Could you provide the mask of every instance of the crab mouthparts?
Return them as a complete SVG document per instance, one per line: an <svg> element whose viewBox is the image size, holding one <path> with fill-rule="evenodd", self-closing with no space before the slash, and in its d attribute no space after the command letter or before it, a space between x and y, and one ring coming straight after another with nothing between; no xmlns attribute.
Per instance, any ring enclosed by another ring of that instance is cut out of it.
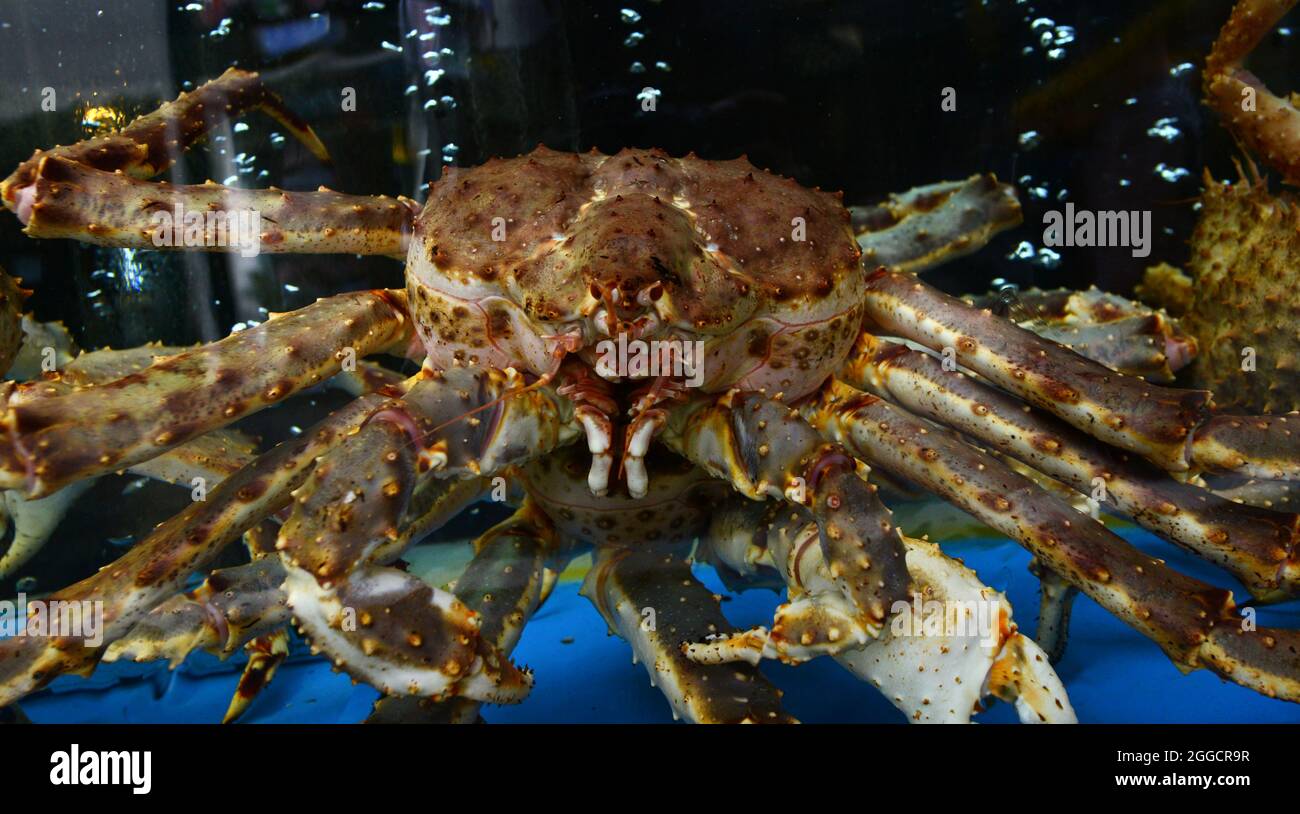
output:
<svg viewBox="0 0 1300 814"><path fill-rule="evenodd" d="M587 485L594 496L604 496L608 492L616 449L621 437L622 451L617 477L624 479L631 498L641 498L647 494L649 485L645 459L654 436L667 421L667 411L662 406L683 399L687 389L703 385L704 342L700 341L631 339L625 332L610 340L597 343L594 360L580 369L560 391L576 404L575 415L584 429L592 459ZM620 412L631 418L625 425L616 424Z"/></svg>

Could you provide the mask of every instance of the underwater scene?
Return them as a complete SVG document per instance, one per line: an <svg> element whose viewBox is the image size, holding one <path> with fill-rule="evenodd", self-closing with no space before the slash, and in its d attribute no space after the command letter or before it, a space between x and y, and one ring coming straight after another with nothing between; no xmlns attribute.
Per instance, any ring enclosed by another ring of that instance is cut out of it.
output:
<svg viewBox="0 0 1300 814"><path fill-rule="evenodd" d="M618 0L0 0L0 677L0 721L37 724L666 723L1300 723L1300 148L1300 19L1295 0Z"/></svg>

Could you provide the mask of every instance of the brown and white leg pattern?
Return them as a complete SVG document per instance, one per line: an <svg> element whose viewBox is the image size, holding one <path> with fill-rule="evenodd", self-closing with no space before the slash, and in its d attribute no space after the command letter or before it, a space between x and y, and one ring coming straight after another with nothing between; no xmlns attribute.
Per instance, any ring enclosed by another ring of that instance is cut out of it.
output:
<svg viewBox="0 0 1300 814"><path fill-rule="evenodd" d="M0 641L0 705L34 691L63 673L90 673L106 646L127 633L138 621L183 586L189 575L208 566L228 544L238 539L242 533L290 503L290 492L302 483L320 455L352 435L371 413L390 403L384 396L374 395L355 400L312 427L300 437L282 443L218 484L202 501L196 501L158 527L115 562L48 599L72 602L91 601L102 602L102 642L93 645L84 637L16 637Z"/></svg>
<svg viewBox="0 0 1300 814"><path fill-rule="evenodd" d="M841 446L826 443L790 407L755 394L734 393L715 402L699 402L675 410L662 437L671 448L752 499L774 498L811 515L820 530L820 544L837 588L855 624L836 627L842 637L830 639L831 624L823 624L823 615L841 610L818 602L814 594L803 604L788 603L780 608L771 630L755 629L750 643L763 654L797 662L858 645L878 634L894 602L907 596L908 579L900 536L889 513L858 469L860 465Z"/></svg>
<svg viewBox="0 0 1300 814"><path fill-rule="evenodd" d="M170 248L230 251L240 250L229 239L232 216L242 211L256 212L267 225L255 237L259 251L377 254L403 258L417 204L402 197L344 195L321 188L318 192L288 192L275 189L245 190L214 184L180 186L144 181L171 166L181 152L207 133L218 121L257 108L270 113L324 161L329 157L314 133L261 84L258 75L234 69L138 119L116 134L37 152L0 184L0 202L16 214L31 238L69 238L100 245L147 249ZM185 212L228 215L225 219L203 218L203 241L181 247L170 240L159 241L156 213L173 214L179 206Z"/></svg>
<svg viewBox="0 0 1300 814"><path fill-rule="evenodd" d="M1275 599L1296 594L1300 586L1300 515L1272 511L1236 503L1199 487L1176 480L1140 457L1102 445L1064 422L959 371L949 369L936 357L864 333L859 337L854 356L841 372L845 382L886 398L913 413L944 424L959 431L1131 516L1141 525L1223 567L1244 583L1256 598Z"/></svg>
<svg viewBox="0 0 1300 814"><path fill-rule="evenodd" d="M913 594L909 601L899 601L888 629L861 648L843 650L834 658L860 678L873 684L912 722L969 722L984 698L994 696L1014 703L1023 722L1074 722L1074 714L1063 687L1037 644L1018 633L1005 597L982 584L972 572L930 543L904 537L908 569L913 579ZM817 542L818 528L799 513L778 506L731 501L715 517L706 542L716 559L746 578L766 569L777 572L786 585L791 599L810 593L828 593L834 586ZM749 658L743 647L731 653L738 658ZM695 657L699 645L689 645L687 654Z"/></svg>
<svg viewBox="0 0 1300 814"><path fill-rule="evenodd" d="M349 441L320 459L313 476L295 494L295 504L276 542L286 568L288 602L301 632L339 668L389 694L418 695L443 699L459 696L501 704L522 700L531 685L531 676L515 668L479 631L480 617L452 594L375 561L375 553L400 536L400 527L419 481L429 478L486 478L525 458L545 454L579 437L570 402L546 387L526 387L514 371L456 368L441 372L425 370L403 398L376 413Z"/></svg>
<svg viewBox="0 0 1300 814"><path fill-rule="evenodd" d="M333 296L216 342L154 361L147 368L107 383L67 391L67 386L35 382L19 385L10 392L2 421L8 436L0 449L0 487L25 489L29 496L43 496L70 482L134 465L338 374L346 359L391 350L402 353L413 336L402 291L375 290Z"/></svg>
<svg viewBox="0 0 1300 814"><path fill-rule="evenodd" d="M991 313L949 296L911 276L880 269L867 277L865 298L866 328L910 339L933 350L952 354L957 364L1102 441L1140 456L1173 473L1194 468L1274 479L1300 479L1300 417L1292 413L1286 416L1210 416L1211 394L1204 391L1171 389L1113 371Z"/></svg>
<svg viewBox="0 0 1300 814"><path fill-rule="evenodd" d="M733 631L721 611L718 598L692 575L689 562L676 550L667 546L640 545L627 548L601 547L581 590L596 606L611 629L631 644L635 659L643 663L653 683L669 701L674 717L694 723L795 723L794 719L780 708L780 692L751 664L701 663L685 655L685 644Z"/></svg>
<svg viewBox="0 0 1300 814"><path fill-rule="evenodd" d="M994 175L977 175L960 182L943 182L919 187L894 195L878 205L850 208L852 225L866 265L870 267L881 265L912 273L917 273L977 250L997 234L1022 222L1022 211L1012 186L999 183Z"/></svg>
<svg viewBox="0 0 1300 814"><path fill-rule="evenodd" d="M550 594L562 565L560 543L551 520L526 498L514 515L485 532L474 542L475 556L451 589L456 597L479 618L478 634L504 656L509 656L529 619ZM429 698L399 695L380 697L366 723L473 723L479 720L480 702L464 697L451 698L440 702Z"/></svg>
<svg viewBox="0 0 1300 814"><path fill-rule="evenodd" d="M1171 382L1176 372L1191 362L1198 353L1197 342L1162 310L1092 287L1082 291L1062 289L1045 291L1037 289L1018 291L1007 289L980 297L962 297L977 308L986 308L1043 337L1059 343L1113 370L1159 382Z"/></svg>
<svg viewBox="0 0 1300 814"><path fill-rule="evenodd" d="M1300 700L1300 635L1295 631L1270 628L1249 629L1237 612L1231 593L1173 571L1160 560L1146 556L1101 525L1000 462L961 441L955 433L835 380L801 410L829 438L839 442L873 465L918 483L1024 545L1036 558L1111 612L1156 642L1177 665L1188 670L1203 666L1266 695Z"/></svg>

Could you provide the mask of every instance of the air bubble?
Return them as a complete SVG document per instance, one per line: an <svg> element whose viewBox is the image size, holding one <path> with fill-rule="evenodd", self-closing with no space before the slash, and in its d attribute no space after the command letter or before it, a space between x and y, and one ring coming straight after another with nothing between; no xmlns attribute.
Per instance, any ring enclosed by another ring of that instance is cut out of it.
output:
<svg viewBox="0 0 1300 814"><path fill-rule="evenodd" d="M1166 117L1157 120L1152 127L1146 131L1149 136L1163 140L1169 143L1174 142L1182 136L1182 132L1177 126L1178 119L1171 117Z"/></svg>
<svg viewBox="0 0 1300 814"><path fill-rule="evenodd" d="M1174 183L1191 175L1190 171L1185 168L1179 167L1171 167L1163 162L1155 166L1154 173L1167 182Z"/></svg>

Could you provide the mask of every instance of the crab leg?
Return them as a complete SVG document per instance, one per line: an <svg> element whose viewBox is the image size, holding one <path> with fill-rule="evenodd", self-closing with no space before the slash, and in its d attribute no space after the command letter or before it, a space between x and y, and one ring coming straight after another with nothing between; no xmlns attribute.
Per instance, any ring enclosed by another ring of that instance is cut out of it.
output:
<svg viewBox="0 0 1300 814"><path fill-rule="evenodd" d="M283 526L277 544L286 568L285 590L300 631L339 668L389 694L423 695L443 699L459 696L502 704L522 700L531 686L531 675L515 668L481 632L477 614L449 592L428 585L406 573L377 564L373 557L384 541L399 538L399 526L420 476L486 477L533 455L543 455L578 438L570 402L544 387L524 386L520 375L511 370L453 368L442 372L427 370L401 400L374 414L348 442L321 458L314 475L295 494L293 513Z"/></svg>
<svg viewBox="0 0 1300 814"><path fill-rule="evenodd" d="M218 428L153 458L131 465L129 472L192 488L197 477L206 488L246 465L256 455L256 446L236 431ZM17 490L0 491L4 512L14 529L10 544L0 561L0 578L10 575L41 550L77 499L95 483L94 478L74 482L43 498L27 499ZM79 385L100 384L144 370L158 357L173 356L187 349L152 346L122 350L102 350L84 353L59 370L57 379L43 379L40 386L43 394L74 392ZM372 363L359 360L355 370L339 372L328 382L355 396L387 388L399 393L404 377Z"/></svg>
<svg viewBox="0 0 1300 814"><path fill-rule="evenodd" d="M1300 482L1284 481L1256 480L1252 479L1236 485L1213 489L1215 493L1234 502L1277 511L1290 511L1300 508Z"/></svg>
<svg viewBox="0 0 1300 814"><path fill-rule="evenodd" d="M53 596L48 601L95 602L102 611L101 635L105 644L111 644L164 599L178 590L192 572L203 568L243 532L289 503L291 490L301 484L319 456L351 434L372 413L390 403L384 396L374 395L355 400L315 425L304 436L283 442L213 488L203 501L197 501L158 527L117 561ZM0 706L43 687L60 674L75 672L87 674L95 667L103 648L88 645L89 636L53 637L19 636L0 641Z"/></svg>
<svg viewBox="0 0 1300 814"><path fill-rule="evenodd" d="M244 645L248 660L222 721L223 724L230 724L242 717L258 694L270 683L278 669L288 656L290 647L289 632L287 628L280 628L255 639Z"/></svg>
<svg viewBox="0 0 1300 814"><path fill-rule="evenodd" d="M1035 637L1038 644L1048 656L1050 662L1056 665L1063 657L1067 646L1069 625L1073 604L1079 590L1054 571L1034 559L1028 568L1040 581L1040 611Z"/></svg>
<svg viewBox="0 0 1300 814"><path fill-rule="evenodd" d="M236 432L222 429L210 432L154 458L129 467L129 472L191 488L196 477L206 485L215 485L223 478L243 467L255 457L255 447ZM5 514L14 529L9 546L0 560L0 578L4 578L19 569L44 547L66 514L96 480L92 478L73 483L43 498L27 499L17 489L0 492Z"/></svg>
<svg viewBox="0 0 1300 814"><path fill-rule="evenodd" d="M322 188L315 193L285 192L276 189L251 191L208 183L200 186L175 186L145 182L173 164L177 156L213 128L217 122L257 108L269 113L324 162L330 157L313 131L264 86L256 74L231 68L220 77L137 119L118 133L36 153L0 184L0 202L16 214L29 237L66 237L100 245L136 248L182 248L203 250L378 254L402 258L418 204L402 197L343 195Z"/></svg>
<svg viewBox="0 0 1300 814"><path fill-rule="evenodd" d="M454 587L455 596L479 617L478 635L507 657L513 651L527 621L549 594L558 575L548 562L560 544L551 521L527 498L514 515L486 532L475 541L475 556ZM384 696L377 701L367 723L472 723L479 720L479 701L458 697L439 702L413 696Z"/></svg>
<svg viewBox="0 0 1300 814"><path fill-rule="evenodd" d="M31 292L21 288L19 281L6 273L0 267L0 373L9 370L18 355L23 343L24 335L23 328L24 324L23 307L27 297Z"/></svg>
<svg viewBox="0 0 1300 814"><path fill-rule="evenodd" d="M286 107L280 98L265 87L256 73L230 68L221 76L134 120L119 132L48 150L38 150L0 184L0 202L13 211L17 208L21 191L32 184L43 157L54 156L108 172L120 171L134 178L147 179L170 167L179 155L212 129L221 120L237 117L250 110L262 110L282 125L321 161L329 161L328 153L308 124Z"/></svg>
<svg viewBox="0 0 1300 814"><path fill-rule="evenodd" d="M1021 292L1004 291L980 297L962 299L979 308L989 308L1042 337L1055 341L1113 370L1152 381L1171 382L1175 373L1193 360L1198 352L1196 340L1185 332L1165 313L1092 287L1085 291L1058 290L1044 291L1033 289Z"/></svg>
<svg viewBox="0 0 1300 814"><path fill-rule="evenodd" d="M903 336L943 353L997 385L1103 441L1138 454L1169 471L1186 471L1193 463L1247 474L1259 468L1273 477L1300 478L1300 438L1281 417L1254 418L1219 416L1209 422L1209 392L1167 388L1113 371L999 317L947 295L911 276L879 269L867 278L865 304L866 317L888 332Z"/></svg>
<svg viewBox="0 0 1300 814"><path fill-rule="evenodd" d="M335 375L350 352L355 358L408 344L410 333L403 292L378 290L336 295L216 342L154 361L148 368L109 383L72 392L37 382L19 386L9 396L3 420L9 443L0 446L0 487L25 489L29 497L43 496L72 481L131 466Z"/></svg>
<svg viewBox="0 0 1300 814"><path fill-rule="evenodd" d="M1074 714L1063 687L1038 646L1015 630L1006 598L983 585L973 572L945 555L932 543L904 537L908 569L914 580L915 594L910 602L900 602L887 633L863 647L836 654L835 659L860 678L873 684L913 722L969 722L983 697L996 696L1015 704L1023 722L1075 722ZM805 593L833 591L833 582L816 542L817 525L778 507L732 502L714 517L707 543L717 558L743 576L753 575L760 569L776 570L786 585L792 601ZM694 658L700 647L689 644L687 654ZM742 651L734 655L749 660Z"/></svg>
<svg viewBox="0 0 1300 814"><path fill-rule="evenodd" d="M1159 645L1182 670L1204 667L1266 695L1300 701L1300 635L1296 631L1250 627L1236 612L1231 592L1194 580L1139 552L1106 528L991 457L978 452L944 428L925 422L878 398L833 380L802 412L829 438L839 441L872 464L920 484L1022 544L1042 563Z"/></svg>
<svg viewBox="0 0 1300 814"><path fill-rule="evenodd" d="M856 352L842 374L846 383L888 398L906 410L954 428L1086 494L1091 494L1134 518L1140 524L1222 566L1243 582L1257 598L1280 598L1294 594L1300 587L1300 515L1279 513L1238 504L1200 488L1177 481L1142 460L1111 450L1057 419L1028 407L1018 400L958 371L948 371L936 357L863 333L857 341Z"/></svg>
<svg viewBox="0 0 1300 814"><path fill-rule="evenodd" d="M1295 107L1293 99L1280 98L1268 90L1259 79L1244 68L1244 61L1270 31L1295 4L1295 0L1239 0L1207 57L1204 75L1205 103L1218 113L1231 133L1254 153L1279 170L1290 185L1300 183L1300 111Z"/></svg>
<svg viewBox="0 0 1300 814"><path fill-rule="evenodd" d="M883 265L913 274L982 248L995 234L1021 224L1022 212L1012 186L998 183L995 175L973 175L964 181L931 184L890 196L886 201L874 206L851 208L852 225L865 262L869 267Z"/></svg>
<svg viewBox="0 0 1300 814"><path fill-rule="evenodd" d="M280 586L286 574L277 557L264 557L244 565L215 571L194 590L174 596L153 609L124 635L107 646L102 660L106 662L125 660L144 662L165 658L173 670L192 652L202 649L224 658L251 641L289 623L289 615Z"/></svg>
<svg viewBox="0 0 1300 814"><path fill-rule="evenodd" d="M0 493L0 501L5 519L5 525L12 527L12 535L8 546L0 560L0 579L8 578L33 558L46 544L58 526L76 502L95 483L94 478L74 483L55 493L42 498L26 499L18 491L6 490Z"/></svg>
<svg viewBox="0 0 1300 814"><path fill-rule="evenodd" d="M892 515L858 471L858 463L839 446L824 443L796 412L780 403L752 393L734 393L715 402L701 401L673 411L662 437L669 447L752 499L776 498L808 510L821 528L821 546L840 591L854 612L855 630L872 638L887 618L894 602L906 595L908 580L899 533L892 523ZM786 619L778 617L767 641L790 658L805 658L865 643L847 635L837 640L819 637L816 626L802 623L811 617L801 612Z"/></svg>
<svg viewBox="0 0 1300 814"><path fill-rule="evenodd" d="M1186 470L1185 448L1189 435L1205 416L1210 393L1166 389L1110 370L1019 327L1009 321L948 296L912 276L880 269L867 277L866 316L885 330L955 356L956 361L1031 403L1049 411L1106 442L1140 454L1173 471Z"/></svg>
<svg viewBox="0 0 1300 814"><path fill-rule="evenodd" d="M269 519L244 534L255 562L217 571L195 590L174 596L158 606L106 649L103 661L129 660L143 662L166 658L172 670L194 651L205 650L224 659L242 646L250 657L223 722L233 722L269 682L287 651L287 625L291 619L282 585L285 575L279 556L270 556L279 527ZM403 546L377 550L376 559L386 562L408 544L441 527L484 494L484 483L478 479L431 481L416 493L398 536ZM262 543L262 531L271 527L269 551Z"/></svg>
<svg viewBox="0 0 1300 814"><path fill-rule="evenodd" d="M223 429L210 432L152 459L138 463L128 468L131 473L191 488L197 477L205 486L214 485L227 476L243 467L255 457L256 446L236 431ZM17 489L0 492L4 513L14 529L9 546L0 560L0 578L4 578L19 569L42 549L78 498L94 484L94 478L73 483L43 498L27 499Z"/></svg>
<svg viewBox="0 0 1300 814"><path fill-rule="evenodd" d="M16 211L25 233L32 238L67 238L103 246L145 249L201 250L245 253L335 253L380 255L403 259L418 204L404 197L350 195L321 188L313 193L272 189L247 190L208 182L201 185L174 185L137 180L122 174L102 171L54 155L40 159L32 184L21 193L23 205Z"/></svg>
<svg viewBox="0 0 1300 814"><path fill-rule="evenodd" d="M780 691L770 684L755 666L747 664L700 664L684 654L682 644L733 630L721 611L717 597L692 575L689 562L677 555L644 544L629 548L601 547L581 590L596 606L611 629L631 644L636 659L644 663L652 684L661 690L673 709L674 717L694 723L796 723L780 706Z"/></svg>
<svg viewBox="0 0 1300 814"><path fill-rule="evenodd" d="M1227 472L1251 478L1286 480L1300 480L1300 412L1291 412L1283 415L1218 415L1211 418L1196 430L1190 449L1192 463L1200 470L1211 472Z"/></svg>

